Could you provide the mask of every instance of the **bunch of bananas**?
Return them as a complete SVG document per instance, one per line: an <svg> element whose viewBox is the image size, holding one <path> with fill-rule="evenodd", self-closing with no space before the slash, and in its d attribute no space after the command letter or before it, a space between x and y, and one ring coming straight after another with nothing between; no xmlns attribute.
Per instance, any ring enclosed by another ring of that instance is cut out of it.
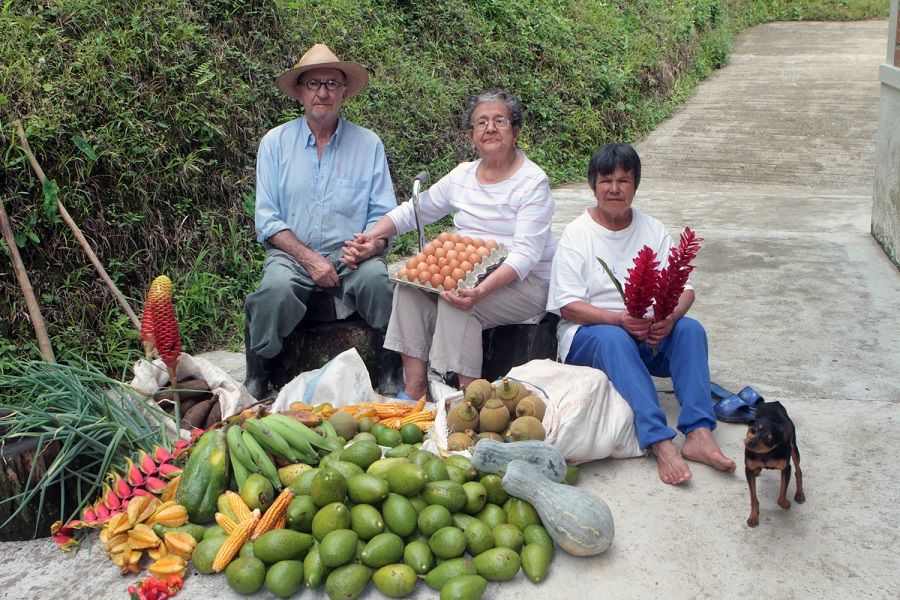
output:
<svg viewBox="0 0 900 600"><path fill-rule="evenodd" d="M131 498L125 511L112 517L100 533L100 539L107 553L123 574L141 572L140 562L145 552L154 561L149 568L152 575L159 578L174 574L183 576L196 544L195 539L187 533L176 531L167 531L161 539L152 527L157 524L169 527L179 527L188 522L188 514L185 507L173 501L162 502L154 496L142 495Z"/></svg>
<svg viewBox="0 0 900 600"><path fill-rule="evenodd" d="M317 448L330 451L330 447L324 444L322 437L295 419L285 415L275 413L259 418L250 418L244 421L243 428L233 424L227 431L226 436L231 464L238 487L242 488L244 482L250 473L260 473L268 479L276 490L283 487L275 465L268 453L287 462L313 464L318 462Z"/></svg>

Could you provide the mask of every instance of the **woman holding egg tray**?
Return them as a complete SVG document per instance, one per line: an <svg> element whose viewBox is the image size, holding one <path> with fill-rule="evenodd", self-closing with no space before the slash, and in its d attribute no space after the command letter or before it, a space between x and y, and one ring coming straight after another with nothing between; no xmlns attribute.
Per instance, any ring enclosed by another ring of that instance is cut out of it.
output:
<svg viewBox="0 0 900 600"><path fill-rule="evenodd" d="M504 90L495 90L471 97L465 105L464 122L466 134L481 158L460 164L419 197L420 216L425 223L432 223L454 211L455 233L444 233L426 247L423 256L408 260L404 277L445 290L438 295L399 284L394 291L392 314L383 346L402 354L406 395L417 399L427 392L427 363L440 373L456 373L462 387L482 375L482 330L500 325L523 322L545 312L551 263L556 245L550 228L555 206L545 172L516 147L522 126L523 110L518 97ZM348 243L348 252L353 252L353 246L417 229L412 203L408 201L389 212L372 228ZM504 262L473 288L456 288L466 271L483 260L499 243L509 250Z"/></svg>

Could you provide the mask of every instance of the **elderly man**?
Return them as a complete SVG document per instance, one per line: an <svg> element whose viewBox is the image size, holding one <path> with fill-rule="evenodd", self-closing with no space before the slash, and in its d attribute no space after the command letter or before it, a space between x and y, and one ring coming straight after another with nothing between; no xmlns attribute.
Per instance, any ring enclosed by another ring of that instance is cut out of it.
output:
<svg viewBox="0 0 900 600"><path fill-rule="evenodd" d="M389 320L393 291L383 256L387 239L363 241L355 235L369 228L397 204L382 142L375 133L340 118L341 103L361 92L369 82L366 70L356 62L339 60L325 44L317 44L304 54L296 66L277 77L277 87L303 105L306 115L271 129L263 138L258 149L255 222L258 240L265 245L267 254L260 287L245 299L246 326L245 335L247 373L244 385L255 398L263 398L269 388L272 359L281 351L283 339L290 334L304 316L312 292L324 290L354 309L379 333L378 347Z"/></svg>

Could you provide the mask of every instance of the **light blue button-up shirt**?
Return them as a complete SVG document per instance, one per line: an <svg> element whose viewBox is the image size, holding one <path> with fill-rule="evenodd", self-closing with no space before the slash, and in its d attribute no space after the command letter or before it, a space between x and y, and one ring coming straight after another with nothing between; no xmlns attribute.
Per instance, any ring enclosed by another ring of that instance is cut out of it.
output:
<svg viewBox="0 0 900 600"><path fill-rule="evenodd" d="M355 234L366 230L397 205L382 141L372 131L340 119L335 133L325 147L320 162L317 156L316 139L304 117L286 123L271 130L261 140L257 157L257 176L255 222L258 241L269 247L266 240L280 231L289 230L306 246L324 256L338 249Z"/></svg>

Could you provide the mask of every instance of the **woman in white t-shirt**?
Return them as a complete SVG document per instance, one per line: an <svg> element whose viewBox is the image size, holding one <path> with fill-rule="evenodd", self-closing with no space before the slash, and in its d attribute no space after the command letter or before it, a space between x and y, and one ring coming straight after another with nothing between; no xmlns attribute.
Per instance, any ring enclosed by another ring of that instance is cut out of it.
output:
<svg viewBox="0 0 900 600"><path fill-rule="evenodd" d="M666 483L681 484L692 476L685 459L701 462L724 471L733 471L736 464L722 453L711 434L717 422L711 400L706 334L700 323L685 316L694 301L694 290L687 284L672 315L657 323L650 316L635 318L629 315L618 291L597 258L602 258L622 285L638 251L646 244L665 262L673 241L661 222L631 207L641 174L640 158L629 144L608 144L592 155L587 178L598 202L566 227L553 262L547 309L562 316L558 327L559 357L567 363L594 367L603 370L634 411L639 444L657 457L660 479ZM677 433L667 425L651 376L671 377L681 409L677 427L687 438L681 451L671 442Z"/></svg>
<svg viewBox="0 0 900 600"><path fill-rule="evenodd" d="M467 136L479 154L479 160L462 163L420 196L420 216L426 225L454 212L455 233L463 238L494 240L509 249L505 261L475 287L434 294L399 284L395 290L391 316L383 347L399 352L403 361L406 395L417 399L427 392L427 363L440 373L456 373L462 387L482 375L482 330L504 324L518 323L541 315L545 310L551 263L555 247L551 227L555 206L546 173L516 147L523 121L523 110L518 98L505 90L494 90L470 98L465 107L464 122ZM368 231L358 236L363 243L415 230L416 222L412 202L406 202L390 212Z"/></svg>

